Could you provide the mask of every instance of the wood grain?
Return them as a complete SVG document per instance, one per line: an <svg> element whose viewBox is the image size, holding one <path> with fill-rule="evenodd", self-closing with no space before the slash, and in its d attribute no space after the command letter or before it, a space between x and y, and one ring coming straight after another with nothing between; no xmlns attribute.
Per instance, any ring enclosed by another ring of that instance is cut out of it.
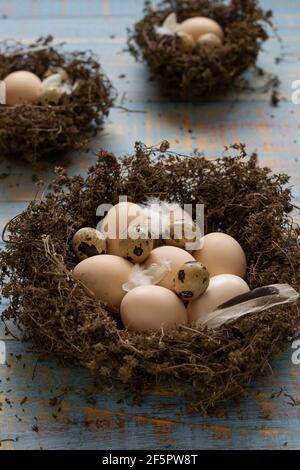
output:
<svg viewBox="0 0 300 470"><path fill-rule="evenodd" d="M139 0L21 0L0 0L1 39L12 38L29 42L41 35L52 34L57 42L66 41L66 49L91 48L98 54L104 69L113 81L123 105L145 113L127 113L118 109L113 109L102 133L94 140L90 154L69 155L69 172L84 174L94 160L94 154L101 146L122 155L132 151L134 141L139 139L151 145L167 138L174 149L187 153L197 148L211 157L222 153L224 145L239 141L246 143L249 151L258 151L261 164L271 166L274 171L285 171L291 175L295 201L300 201L299 139L300 107L291 103L292 81L299 79L300 7L298 0L262 0L262 6L273 9L282 41L282 47L271 30L271 37L260 56L259 63L266 71L280 76L282 101L277 109L269 105L269 94L261 91L262 82L249 75L257 92L249 94L229 94L221 100L217 99L196 104L170 102L160 94L155 82L151 81L145 65L136 63L124 50L127 28L141 15L143 2ZM291 362L292 349L288 345L286 351L270 367L271 376L257 380L252 384L248 397L238 404L229 403L213 417L183 416L184 401L170 390L155 390L142 406L133 405L130 399L111 392L97 393L87 372L83 369L59 365L52 361L41 361L27 343L23 343L6 334L4 325L0 326L0 343L5 342L7 364L0 364L0 441L10 439L2 443L0 449L118 449L122 448L163 449L299 449L300 385L300 368ZM0 180L0 226L24 209L36 191L31 169L28 165L1 158L0 173L8 173L7 177ZM45 164L44 170L35 171L35 176L47 182L51 178L53 164ZM284 58L278 63L274 60L284 52Z"/></svg>

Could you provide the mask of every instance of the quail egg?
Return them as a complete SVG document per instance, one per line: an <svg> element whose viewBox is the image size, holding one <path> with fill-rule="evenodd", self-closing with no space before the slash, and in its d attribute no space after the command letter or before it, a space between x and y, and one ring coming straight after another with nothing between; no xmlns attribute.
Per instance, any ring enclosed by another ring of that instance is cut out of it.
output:
<svg viewBox="0 0 300 470"><path fill-rule="evenodd" d="M182 265L176 274L174 281L174 289L178 296L183 300L193 300L197 298L203 294L206 290L208 288L210 276L206 268L202 263L195 261L188 261Z"/></svg>

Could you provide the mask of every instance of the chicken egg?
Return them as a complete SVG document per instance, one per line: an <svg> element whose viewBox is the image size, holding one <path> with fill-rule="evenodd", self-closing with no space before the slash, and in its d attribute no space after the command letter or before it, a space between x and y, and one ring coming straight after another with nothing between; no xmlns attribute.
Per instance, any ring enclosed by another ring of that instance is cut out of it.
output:
<svg viewBox="0 0 300 470"><path fill-rule="evenodd" d="M74 236L72 242L73 250L78 258L78 259L83 260L90 257L106 253L106 242L102 233L93 228L89 227L84 227L77 231Z"/></svg>
<svg viewBox="0 0 300 470"><path fill-rule="evenodd" d="M115 239L109 239L108 244L108 253L111 254L123 257L134 263L142 263L147 259L151 252L153 248L153 241L151 238L151 234L149 233L148 226L143 224L139 223L132 222L128 227L128 228L125 232L125 238Z"/></svg>
<svg viewBox="0 0 300 470"><path fill-rule="evenodd" d="M107 304L107 307L114 312L118 312L120 307L121 302L126 293L122 288L123 284L127 282L129 278L131 270L133 266L130 262L118 256L104 254L88 258L80 262L75 268L73 272L75 278L79 280L96 298Z"/></svg>
<svg viewBox="0 0 300 470"><path fill-rule="evenodd" d="M240 244L232 237L226 234L219 232L214 232L203 236L203 247L199 250L192 252L195 259L205 265L212 277L221 274L232 274L237 276L244 277L246 273L246 256Z"/></svg>
<svg viewBox="0 0 300 470"><path fill-rule="evenodd" d="M212 33L218 36L222 41L224 35L223 31L220 25L215 21L209 18L205 17L199 17L190 18L180 23L177 29L177 33L182 31L192 36L196 42L201 35L203 35L208 33Z"/></svg>
<svg viewBox="0 0 300 470"><path fill-rule="evenodd" d="M189 303L187 308L189 323L192 324L197 323L201 324L206 318L207 314L214 311L225 302L238 295L244 294L250 290L246 282L241 278L237 276L229 274L223 274L212 277L210 280L209 285L205 293L197 299Z"/></svg>
<svg viewBox="0 0 300 470"><path fill-rule="evenodd" d="M220 37L213 33L207 33L205 34L200 36L197 41L197 44L202 45L207 45L215 47L220 47L222 44Z"/></svg>
<svg viewBox="0 0 300 470"><path fill-rule="evenodd" d="M158 285L174 291L174 279L178 271L184 263L190 262L195 260L191 254L180 248L172 246L161 246L154 249L150 254L145 263L145 267L147 268L154 264L159 265L163 262L169 262L169 270L158 284Z"/></svg>
<svg viewBox="0 0 300 470"><path fill-rule="evenodd" d="M152 330L157 330L161 328L167 330L175 327L181 324L187 324L187 314L186 309L181 301L174 293L167 289L159 286L148 285L137 287L126 294L122 301L120 309L122 322L126 328L137 331Z"/></svg>
<svg viewBox="0 0 300 470"><path fill-rule="evenodd" d="M177 31L177 37L178 35L181 39L182 43L182 48L187 51L188 51L194 48L196 44L196 43L193 37L189 34L183 31L179 31L178 33Z"/></svg>
<svg viewBox="0 0 300 470"><path fill-rule="evenodd" d="M101 223L101 231L107 239L108 247L108 251L110 251L110 240L118 239L121 233L123 233L128 227L131 222L138 217L139 221L142 221L143 210L139 205L130 202L124 201L117 204L110 209L107 214L104 218Z"/></svg>
<svg viewBox="0 0 300 470"><path fill-rule="evenodd" d="M25 71L17 71L8 75L4 80L6 88L6 104L11 105L26 104L30 104L37 100L41 96L42 90L42 83L39 77L31 72Z"/></svg>
<svg viewBox="0 0 300 470"><path fill-rule="evenodd" d="M204 265L196 261L190 261L183 264L176 274L174 281L174 289L178 296L183 300L193 300L197 298L205 292L208 287L209 283L209 273Z"/></svg>

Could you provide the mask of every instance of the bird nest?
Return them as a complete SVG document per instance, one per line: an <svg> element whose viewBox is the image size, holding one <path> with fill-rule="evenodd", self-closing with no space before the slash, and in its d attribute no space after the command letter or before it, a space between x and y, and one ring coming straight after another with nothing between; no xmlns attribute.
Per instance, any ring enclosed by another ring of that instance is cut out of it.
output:
<svg viewBox="0 0 300 470"><path fill-rule="evenodd" d="M152 76L158 80L165 93L175 98L190 100L199 99L224 92L230 88L235 80L250 67L256 64L257 57L263 43L268 38L267 29L271 24L272 11L262 11L256 0L232 0L228 2L221 0L163 0L154 10L151 6L151 2L145 2L145 16L134 25L133 30L129 30L128 46L131 53L138 60L144 60L148 65ZM217 48L199 45L191 50L183 48L183 40L177 35L158 34L156 27L162 25L167 16L176 12L178 22L197 16L204 16L214 20L224 29L224 41L222 46Z"/></svg>
<svg viewBox="0 0 300 470"><path fill-rule="evenodd" d="M87 150L90 138L101 128L104 119L108 114L115 97L115 93L110 82L103 72L94 54L89 51L68 53L63 51L61 46L54 46L52 37L38 39L35 43L26 46L16 42L6 41L0 44L0 78L4 79L8 74L20 70L32 72L43 79L49 70L59 68L65 71L73 84L77 84L71 94L63 94L57 103L42 104L38 102L30 104L9 106L2 104L0 108L1 127L0 132L0 151L2 156L25 159L31 162L49 155L54 155L71 150Z"/></svg>
<svg viewBox="0 0 300 470"><path fill-rule="evenodd" d="M119 195L127 195L129 200L139 203L152 196L180 204L201 203L205 205L205 232L223 231L237 239L245 250L248 266L246 279L251 289L274 283L288 283L300 290L300 252L298 242L300 230L292 221L291 212L294 208L291 193L288 187L289 177L284 174L274 174L267 168L259 168L256 154L247 155L243 145L235 145L227 149L227 155L213 160L197 155L180 157L168 149L168 142L163 142L160 146L152 149L137 142L134 155L118 159L112 153L100 151L97 161L86 177L68 176L63 168L56 169L56 176L48 191L42 191L42 197L32 202L25 211L10 222L4 232L5 249L0 254L0 282L3 297L11 300L3 315L4 321L14 320L21 326L40 353L76 361L93 372L99 385L134 392L139 396L148 393L153 385L168 386L187 396L191 411L207 412L226 399L240 397L254 377L270 370L269 360L290 342L299 330L300 318L299 303L279 306L264 312L249 314L217 329L209 329L203 326L182 326L168 331L136 332L125 330L117 316L112 316L102 302L90 296L71 273L77 262L70 243L75 232L83 226L95 227L99 220L95 211L100 203L117 203Z"/></svg>

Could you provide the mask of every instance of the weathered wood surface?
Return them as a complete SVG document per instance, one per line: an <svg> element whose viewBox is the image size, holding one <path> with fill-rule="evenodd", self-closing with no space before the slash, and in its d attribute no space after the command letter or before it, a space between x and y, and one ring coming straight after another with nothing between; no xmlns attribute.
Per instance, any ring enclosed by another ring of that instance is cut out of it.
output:
<svg viewBox="0 0 300 470"><path fill-rule="evenodd" d="M28 42L42 35L51 34L59 41L67 41L66 49L90 48L99 54L101 62L117 89L124 105L132 109L145 110L146 114L125 112L114 108L100 136L95 140L93 147L95 151L101 146L120 154L131 152L135 139L153 144L167 138L174 149L187 152L197 147L210 156L222 152L224 145L239 141L245 142L250 150L257 150L262 164L270 165L275 171L284 170L292 175L295 199L300 200L299 140L300 107L291 103L292 81L299 78L300 5L298 0L262 0L263 7L273 8L283 44L282 48L272 33L259 62L265 70L279 75L282 82L281 92L284 99L278 108L270 108L269 95L259 91L261 83L256 83L257 92L250 94L230 95L223 99L195 104L173 103L161 96L154 82L150 81L145 65L135 63L129 55L123 52L127 28L142 14L142 0L24 0L20 1L0 0L0 39L13 38ZM120 396L114 393L100 394L94 391L92 381L85 370L59 366L53 362L37 362L37 355L30 351L30 345L5 337L2 326L0 332L0 363L3 361L5 346L7 364L0 365L0 441L10 439L2 443L0 449L118 449L122 448L201 449L299 449L300 387L300 367L291 363L292 349L287 346L287 352L273 362L271 377L256 380L250 390L249 397L238 404L229 404L214 417L192 416L181 417L184 402L170 391L157 390L140 406L134 406L128 397L120 401ZM31 169L22 163L17 165L10 161L1 161L0 173L8 173L8 177L0 180L0 226L24 208L35 192ZM84 173L94 159L94 153L73 155L69 171L73 173ZM51 164L37 175L47 181L51 176ZM276 63L275 59L284 51L283 61ZM58 403L48 402L52 397L60 397Z"/></svg>

